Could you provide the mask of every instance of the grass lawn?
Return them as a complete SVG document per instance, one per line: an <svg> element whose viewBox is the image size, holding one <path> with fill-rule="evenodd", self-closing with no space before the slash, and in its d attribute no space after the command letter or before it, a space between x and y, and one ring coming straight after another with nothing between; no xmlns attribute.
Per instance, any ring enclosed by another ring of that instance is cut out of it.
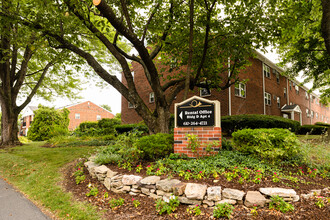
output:
<svg viewBox="0 0 330 220"><path fill-rule="evenodd" d="M71 193L64 192L59 183L61 182L62 178L60 171L66 164L78 158L87 156L96 149L92 147L75 147L47 148L41 147L45 142L33 142L25 145L6 149L0 149L0 176L6 179L21 191L25 193L30 200L34 201L39 205L49 210L58 217L69 219L101 219L101 214L96 209L87 203L75 202Z"/></svg>

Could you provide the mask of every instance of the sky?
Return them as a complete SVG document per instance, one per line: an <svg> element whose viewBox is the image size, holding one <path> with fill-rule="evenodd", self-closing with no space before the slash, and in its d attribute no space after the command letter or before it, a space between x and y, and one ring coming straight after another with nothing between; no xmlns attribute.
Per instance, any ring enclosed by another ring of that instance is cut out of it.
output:
<svg viewBox="0 0 330 220"><path fill-rule="evenodd" d="M120 113L121 111L121 94L115 89L112 86L108 85L103 88L101 88L93 83L88 84L83 86L85 88L80 92L83 99L71 100L64 98L57 97L54 102L49 102L39 98L33 98L29 106L37 106L40 104L52 107L61 107L75 103L78 103L86 101L90 101L98 105L106 104L110 106L113 114ZM268 49L268 53L264 54L268 59L275 63L279 63L279 58L277 54ZM117 77L120 77L121 74L117 73ZM302 81L302 80L297 77L298 81ZM306 85L307 87L311 86Z"/></svg>

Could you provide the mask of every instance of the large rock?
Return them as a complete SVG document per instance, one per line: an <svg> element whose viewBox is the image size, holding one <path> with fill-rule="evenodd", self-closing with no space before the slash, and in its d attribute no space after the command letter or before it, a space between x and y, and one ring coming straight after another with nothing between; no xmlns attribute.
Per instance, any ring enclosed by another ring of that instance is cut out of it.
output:
<svg viewBox="0 0 330 220"><path fill-rule="evenodd" d="M108 168L104 165L100 166L99 166L94 169L95 173L107 175L105 174L108 172L109 168Z"/></svg>
<svg viewBox="0 0 330 220"><path fill-rule="evenodd" d="M221 186L215 186L211 187L208 187L207 190L207 199L213 201L220 201L221 199L221 195L222 191Z"/></svg>
<svg viewBox="0 0 330 220"><path fill-rule="evenodd" d="M226 203L233 205L234 205L238 202L235 200L229 199L225 199L217 202L215 202L215 205Z"/></svg>
<svg viewBox="0 0 330 220"><path fill-rule="evenodd" d="M236 200L243 200L243 198L245 194L244 192L239 190L227 188L225 188L222 192L222 194L223 198L227 199Z"/></svg>
<svg viewBox="0 0 330 220"><path fill-rule="evenodd" d="M281 197L288 198L292 198L296 196L298 194L292 189L276 188L260 188L259 191L263 194L269 196L277 195Z"/></svg>
<svg viewBox="0 0 330 220"><path fill-rule="evenodd" d="M149 176L145 178L143 178L140 182L141 184L146 185L155 185L159 180L160 182L160 177L158 176Z"/></svg>
<svg viewBox="0 0 330 220"><path fill-rule="evenodd" d="M186 186L185 190L185 194L188 199L194 199L203 200L204 197L206 193L207 187L208 186L200 184L192 183L188 183Z"/></svg>
<svg viewBox="0 0 330 220"><path fill-rule="evenodd" d="M103 183L105 187L109 190L111 190L111 178L105 178L104 183Z"/></svg>
<svg viewBox="0 0 330 220"><path fill-rule="evenodd" d="M258 206L259 207L264 207L264 206L266 203L266 198L258 191L248 191L246 195L244 205L248 207Z"/></svg>
<svg viewBox="0 0 330 220"><path fill-rule="evenodd" d="M156 188L159 190L161 190L165 192L173 192L173 187L177 184L181 183L181 181L176 179L165 179L158 181L156 184Z"/></svg>
<svg viewBox="0 0 330 220"><path fill-rule="evenodd" d="M179 202L183 204L196 205L201 205L202 201L199 200L189 199L187 197L181 196L177 198L179 199L177 200L181 201Z"/></svg>
<svg viewBox="0 0 330 220"><path fill-rule="evenodd" d="M118 172L113 171L109 169L107 172L107 173L106 177L111 178L112 178L118 174Z"/></svg>
<svg viewBox="0 0 330 220"><path fill-rule="evenodd" d="M177 196L180 196L184 194L185 190L187 184L182 182L180 183L179 183L173 186L173 194Z"/></svg>
<svg viewBox="0 0 330 220"><path fill-rule="evenodd" d="M136 182L139 182L142 178L141 176L131 175L123 175L122 181L123 185L134 185L138 183Z"/></svg>

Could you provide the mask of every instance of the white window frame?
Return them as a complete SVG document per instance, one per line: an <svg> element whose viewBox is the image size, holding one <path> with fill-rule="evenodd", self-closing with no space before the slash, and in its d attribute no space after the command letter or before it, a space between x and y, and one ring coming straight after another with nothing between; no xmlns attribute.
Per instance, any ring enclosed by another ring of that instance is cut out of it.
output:
<svg viewBox="0 0 330 220"><path fill-rule="evenodd" d="M288 96L287 95L287 88L284 88L284 97Z"/></svg>
<svg viewBox="0 0 330 220"><path fill-rule="evenodd" d="M75 119L80 119L80 114L79 113L75 113Z"/></svg>
<svg viewBox="0 0 330 220"><path fill-rule="evenodd" d="M265 76L265 77L270 78L271 78L270 71L270 67L264 63L263 68L263 72Z"/></svg>
<svg viewBox="0 0 330 220"><path fill-rule="evenodd" d="M272 97L270 93L266 92L264 94L264 98L265 104L270 106L271 104L271 99Z"/></svg>
<svg viewBox="0 0 330 220"><path fill-rule="evenodd" d="M276 77L276 80L279 85L280 82L280 75L278 71L274 69L273 70Z"/></svg>
<svg viewBox="0 0 330 220"><path fill-rule="evenodd" d="M292 82L290 80L289 83L290 90L292 90Z"/></svg>
<svg viewBox="0 0 330 220"><path fill-rule="evenodd" d="M318 114L319 113L315 112L315 118L318 119Z"/></svg>
<svg viewBox="0 0 330 220"><path fill-rule="evenodd" d="M278 108L280 108L280 104L281 106L280 101L280 97L279 96L275 99L277 100L277 104Z"/></svg>
<svg viewBox="0 0 330 220"><path fill-rule="evenodd" d="M101 115L97 115L96 118L97 122L98 121L102 119Z"/></svg>
<svg viewBox="0 0 330 220"><path fill-rule="evenodd" d="M237 83L239 84L235 84L235 96L237 96L242 98L246 98L246 85L242 83Z"/></svg>
<svg viewBox="0 0 330 220"><path fill-rule="evenodd" d="M309 99L309 95L307 91L305 91L305 97L307 101Z"/></svg>
<svg viewBox="0 0 330 220"><path fill-rule="evenodd" d="M211 89L205 88L200 87L200 97L204 97L211 96ZM201 82L201 84L206 84L206 82Z"/></svg>
<svg viewBox="0 0 330 220"><path fill-rule="evenodd" d="M311 110L311 118L314 118L314 112L315 111Z"/></svg>
<svg viewBox="0 0 330 220"><path fill-rule="evenodd" d="M155 101L155 99L154 92L150 92L152 93L149 93L149 103L154 103Z"/></svg>
<svg viewBox="0 0 330 220"><path fill-rule="evenodd" d="M310 117L309 110L307 107L306 112L306 117L309 118Z"/></svg>
<svg viewBox="0 0 330 220"><path fill-rule="evenodd" d="M128 100L128 108L132 109L133 107L134 109L134 105L130 102Z"/></svg>
<svg viewBox="0 0 330 220"><path fill-rule="evenodd" d="M296 94L299 94L299 86L297 85L295 85L295 88Z"/></svg>

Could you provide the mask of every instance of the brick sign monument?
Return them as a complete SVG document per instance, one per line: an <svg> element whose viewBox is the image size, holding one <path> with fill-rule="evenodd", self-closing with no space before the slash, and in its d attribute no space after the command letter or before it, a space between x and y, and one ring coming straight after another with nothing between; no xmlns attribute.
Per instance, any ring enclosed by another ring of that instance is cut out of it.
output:
<svg viewBox="0 0 330 220"><path fill-rule="evenodd" d="M195 157L199 155L204 155L217 153L221 146L221 131L220 108L220 102L208 100L197 96L194 96L180 103L175 104L175 117L174 140L174 153L183 153L190 157ZM201 146L194 152L188 144L188 133L196 136ZM208 152L206 151L207 146L212 146L212 150ZM216 145L212 145L212 143L217 143Z"/></svg>

